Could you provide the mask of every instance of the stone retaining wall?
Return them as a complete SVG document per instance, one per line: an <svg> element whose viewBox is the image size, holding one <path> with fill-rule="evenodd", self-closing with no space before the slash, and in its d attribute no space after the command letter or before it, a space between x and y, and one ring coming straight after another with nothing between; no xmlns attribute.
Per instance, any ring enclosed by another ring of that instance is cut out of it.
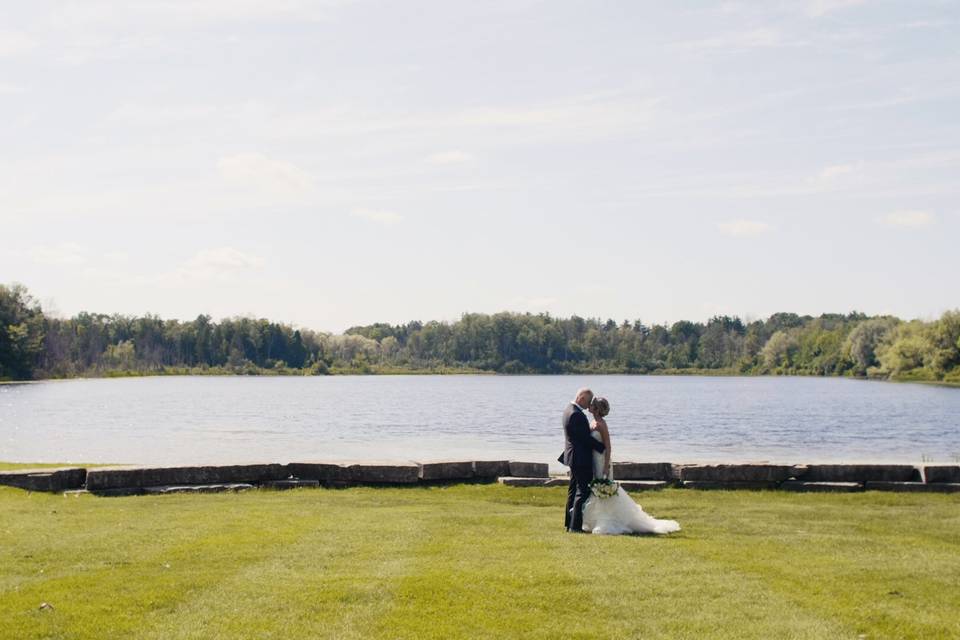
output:
<svg viewBox="0 0 960 640"><path fill-rule="evenodd" d="M61 468L27 469L0 471L0 485L12 486L32 491L60 492L79 488L83 486L86 478L87 470L83 468L69 467Z"/></svg>
<svg viewBox="0 0 960 640"><path fill-rule="evenodd" d="M498 481L509 486L566 486L567 477L550 477L547 463L503 460L459 461L360 463L304 462L216 466L79 468L73 467L0 471L0 484L36 491L58 492L84 490L101 495L126 495L180 492L230 491L252 488L338 487L364 485L376 486ZM806 492L854 492L867 490L960 493L960 465L930 465L920 468L911 465L845 464L782 465L774 464L676 464L668 462L614 462L614 475L627 491L653 490L670 486L694 489L777 489Z"/></svg>

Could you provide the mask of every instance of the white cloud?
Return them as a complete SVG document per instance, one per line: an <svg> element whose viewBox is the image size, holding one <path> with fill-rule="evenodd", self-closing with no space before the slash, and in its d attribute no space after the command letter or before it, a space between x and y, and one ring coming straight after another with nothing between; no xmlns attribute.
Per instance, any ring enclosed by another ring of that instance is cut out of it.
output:
<svg viewBox="0 0 960 640"><path fill-rule="evenodd" d="M305 193L313 189L313 180L311 176L295 165L289 162L273 159L259 153L242 153L220 158L217 165L222 177L229 182L240 186L257 188L277 196L286 197Z"/></svg>
<svg viewBox="0 0 960 640"><path fill-rule="evenodd" d="M229 270L248 268L257 268L265 264L263 259L231 247L220 247L199 251L194 257L187 261L186 265L195 268L211 268Z"/></svg>
<svg viewBox="0 0 960 640"><path fill-rule="evenodd" d="M327 20L338 6L349 4L349 0L275 0L271 2L260 0L195 0L189 3L166 0L145 0L135 3L119 3L109 0L86 0L80 3L71 3L59 9L56 15L56 25L66 28L84 29L112 27L117 28L148 24L169 27L195 28L199 24L208 23L261 21L282 18L310 21Z"/></svg>
<svg viewBox="0 0 960 640"><path fill-rule="evenodd" d="M820 17L836 11L841 10L860 5L865 4L867 0L811 0L807 6L807 14L812 17Z"/></svg>
<svg viewBox="0 0 960 640"><path fill-rule="evenodd" d="M402 216L393 211L376 209L358 208L351 211L351 216L364 219L386 225L392 225L402 221Z"/></svg>
<svg viewBox="0 0 960 640"><path fill-rule="evenodd" d="M453 127L543 127L571 129L578 128L599 129L605 131L647 126L652 122L654 109L661 100L654 98L643 99L603 100L588 96L582 99L559 104L519 108L474 108L459 112L446 119L442 124Z"/></svg>
<svg viewBox="0 0 960 640"><path fill-rule="evenodd" d="M128 269L115 267L87 266L82 269L81 275L89 280L98 281L99 285L120 286L133 286L142 287L155 285L157 282L157 278L150 278L131 273Z"/></svg>
<svg viewBox="0 0 960 640"><path fill-rule="evenodd" d="M467 162L473 159L472 155L463 151L453 150L455 151L438 152L427 157L428 162L439 165L456 164Z"/></svg>
<svg viewBox="0 0 960 640"><path fill-rule="evenodd" d="M53 245L43 245L33 247L29 252L30 258L38 264L58 266L84 264L88 259L88 252L86 248L81 245L70 242L64 242Z"/></svg>
<svg viewBox="0 0 960 640"><path fill-rule="evenodd" d="M773 47L779 46L786 43L778 30L769 28L759 28L753 30L729 33L709 38L681 42L675 45L677 48L692 49L747 49Z"/></svg>
<svg viewBox="0 0 960 640"><path fill-rule="evenodd" d="M121 106L111 113L109 117L110 120L132 125L152 125L163 126L200 119L215 114L215 108L210 105L157 105L130 103Z"/></svg>
<svg viewBox="0 0 960 640"><path fill-rule="evenodd" d="M558 299L553 297L532 297L528 298L520 297L511 300L508 306L509 310L536 312L534 313L545 312L555 307L558 303Z"/></svg>
<svg viewBox="0 0 960 640"><path fill-rule="evenodd" d="M913 211L902 211L890 213L881 218L881 222L885 225L893 227L908 228L918 228L928 226L933 223L935 218L931 213L923 211L911 210Z"/></svg>
<svg viewBox="0 0 960 640"><path fill-rule="evenodd" d="M242 272L259 269L265 264L265 260L258 256L249 254L232 247L226 246L201 250L186 261L176 270L174 276L185 279L218 280L229 279Z"/></svg>
<svg viewBox="0 0 960 640"><path fill-rule="evenodd" d="M770 231L773 228L768 224L764 222L742 219L738 219L718 224L718 226L722 233L735 237L747 237L760 235Z"/></svg>
<svg viewBox="0 0 960 640"><path fill-rule="evenodd" d="M36 41L32 38L23 33L6 31L8 32L0 32L0 58L5 57L12 57L28 53L34 49L37 45Z"/></svg>
<svg viewBox="0 0 960 640"><path fill-rule="evenodd" d="M819 178L826 180L832 180L841 176L853 173L859 169L859 165L851 164L843 164L839 165L833 165L825 167L819 174Z"/></svg>
<svg viewBox="0 0 960 640"><path fill-rule="evenodd" d="M654 97L616 97L587 95L556 102L523 106L497 106L473 107L449 111L417 111L401 114L377 110L362 110L349 106L321 108L299 113L281 113L266 107L251 108L242 116L244 125L271 140L295 139L299 141L330 137L392 134L416 136L420 142L429 140L442 145L446 140L482 134L487 144L498 135L512 144L543 139L551 141L593 139L650 129L662 99Z"/></svg>
<svg viewBox="0 0 960 640"><path fill-rule="evenodd" d="M103 257L106 261L116 263L123 263L128 262L130 257L128 253L124 251L111 251L104 254Z"/></svg>
<svg viewBox="0 0 960 640"><path fill-rule="evenodd" d="M847 189L856 184L862 184L864 176L862 175L863 163L828 165L817 173L808 177L803 186L796 186L799 191L806 189L806 193L820 193L842 189Z"/></svg>

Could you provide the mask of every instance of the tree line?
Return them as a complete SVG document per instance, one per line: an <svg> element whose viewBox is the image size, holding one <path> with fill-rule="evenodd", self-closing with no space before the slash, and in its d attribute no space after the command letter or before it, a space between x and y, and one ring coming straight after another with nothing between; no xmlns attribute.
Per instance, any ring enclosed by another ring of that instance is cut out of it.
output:
<svg viewBox="0 0 960 640"><path fill-rule="evenodd" d="M809 315L777 313L764 320L745 321L737 317L716 316L704 323L681 321L666 325L578 317L562 318L530 313L465 314L457 321L355 326L341 335L319 332L261 319L238 317L215 321L207 314L190 321L166 320L154 315L134 316L82 312L68 319L46 315L24 286L0 284L0 379L21 380L98 375L175 374L179 373L294 374L438 372L549 373L704 373L849 376L960 383L960 310L946 312L938 321L906 321L890 316L870 317L860 313Z"/></svg>

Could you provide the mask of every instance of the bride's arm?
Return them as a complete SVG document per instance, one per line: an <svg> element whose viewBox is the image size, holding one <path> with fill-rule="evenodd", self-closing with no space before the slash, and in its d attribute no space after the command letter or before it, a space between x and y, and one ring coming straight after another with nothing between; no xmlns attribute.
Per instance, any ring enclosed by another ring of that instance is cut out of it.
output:
<svg viewBox="0 0 960 640"><path fill-rule="evenodd" d="M600 432L604 446L604 471L605 475L609 475L611 460L611 442L608 427L605 421L602 418L597 421L597 430Z"/></svg>

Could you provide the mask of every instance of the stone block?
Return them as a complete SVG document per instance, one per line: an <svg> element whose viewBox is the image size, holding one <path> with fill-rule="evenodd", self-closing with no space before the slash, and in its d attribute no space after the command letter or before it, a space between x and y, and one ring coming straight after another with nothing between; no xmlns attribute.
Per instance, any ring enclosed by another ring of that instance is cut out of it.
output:
<svg viewBox="0 0 960 640"><path fill-rule="evenodd" d="M548 487L550 482L557 479L547 477L499 477L498 482L506 486L517 487ZM567 481L563 483L565 485L569 482Z"/></svg>
<svg viewBox="0 0 960 640"><path fill-rule="evenodd" d="M668 462L612 462L613 477L617 479L630 480L673 481L679 479L680 469Z"/></svg>
<svg viewBox="0 0 960 640"><path fill-rule="evenodd" d="M100 497L119 497L143 495L146 490L142 487L120 487L118 488L112 488L88 490L90 493Z"/></svg>
<svg viewBox="0 0 960 640"><path fill-rule="evenodd" d="M868 481L906 482L920 481L919 469L911 465L857 464L837 464L835 465L808 465L806 471L797 476L798 480L813 482L853 482L862 483Z"/></svg>
<svg viewBox="0 0 960 640"><path fill-rule="evenodd" d="M659 490L667 487L670 483L666 481L660 480L616 480L624 490L630 492L640 491Z"/></svg>
<svg viewBox="0 0 960 640"><path fill-rule="evenodd" d="M911 482L900 482L868 481L865 486L866 490L881 491L908 492L943 493L953 493L960 492L960 483L933 483Z"/></svg>
<svg viewBox="0 0 960 640"><path fill-rule="evenodd" d="M413 484L418 482L419 468L416 464L404 464L353 464L348 466L349 479L350 483L365 484Z"/></svg>
<svg viewBox="0 0 960 640"><path fill-rule="evenodd" d="M94 469L88 469L86 481L87 489L94 491L113 488L136 487L225 484L240 483L252 484L272 480L286 479L288 473L286 465L274 464L255 464L251 465L163 467L125 467Z"/></svg>
<svg viewBox="0 0 960 640"><path fill-rule="evenodd" d="M704 480L685 480L680 484L684 488L710 490L757 490L776 489L780 483L773 482L725 481L727 482Z"/></svg>
<svg viewBox="0 0 960 640"><path fill-rule="evenodd" d="M793 480L789 480L781 484L780 487L785 490L800 492L858 492L863 490L863 485L856 482L829 482Z"/></svg>
<svg viewBox="0 0 960 640"><path fill-rule="evenodd" d="M433 481L441 481L468 480L474 478L474 461L437 461L433 462L418 463L419 471L419 479L426 482Z"/></svg>
<svg viewBox="0 0 960 640"><path fill-rule="evenodd" d="M493 479L510 475L509 461L503 460L501 461L474 461L473 464L475 477L482 478Z"/></svg>
<svg viewBox="0 0 960 640"><path fill-rule="evenodd" d="M779 483L797 475L804 469L795 465L741 464L721 464L717 465L693 465L685 466L680 469L680 477L683 481L724 483Z"/></svg>
<svg viewBox="0 0 960 640"><path fill-rule="evenodd" d="M142 490L143 494L152 495L174 494L181 493L216 493L245 491L253 488L253 484L243 483L228 483L224 484L188 485L158 486L144 487Z"/></svg>
<svg viewBox="0 0 960 640"><path fill-rule="evenodd" d="M296 462L287 464L287 469L289 474L298 479L309 480L316 480L325 485L333 485L347 483L350 479L350 473L348 467L342 464L319 462Z"/></svg>
<svg viewBox="0 0 960 640"><path fill-rule="evenodd" d="M529 462L513 461L509 461L509 475L512 477L544 478L549 477L548 463Z"/></svg>
<svg viewBox="0 0 960 640"><path fill-rule="evenodd" d="M61 468L23 469L0 471L0 485L12 486L31 491L58 492L82 488L86 477L86 469L77 467L65 467Z"/></svg>
<svg viewBox="0 0 960 640"><path fill-rule="evenodd" d="M960 466L936 466L924 466L924 476L927 483L960 483Z"/></svg>
<svg viewBox="0 0 960 640"><path fill-rule="evenodd" d="M273 480L264 482L260 484L260 488L276 490L283 490L299 488L319 488L320 484L319 480L311 479L287 479L283 480Z"/></svg>

